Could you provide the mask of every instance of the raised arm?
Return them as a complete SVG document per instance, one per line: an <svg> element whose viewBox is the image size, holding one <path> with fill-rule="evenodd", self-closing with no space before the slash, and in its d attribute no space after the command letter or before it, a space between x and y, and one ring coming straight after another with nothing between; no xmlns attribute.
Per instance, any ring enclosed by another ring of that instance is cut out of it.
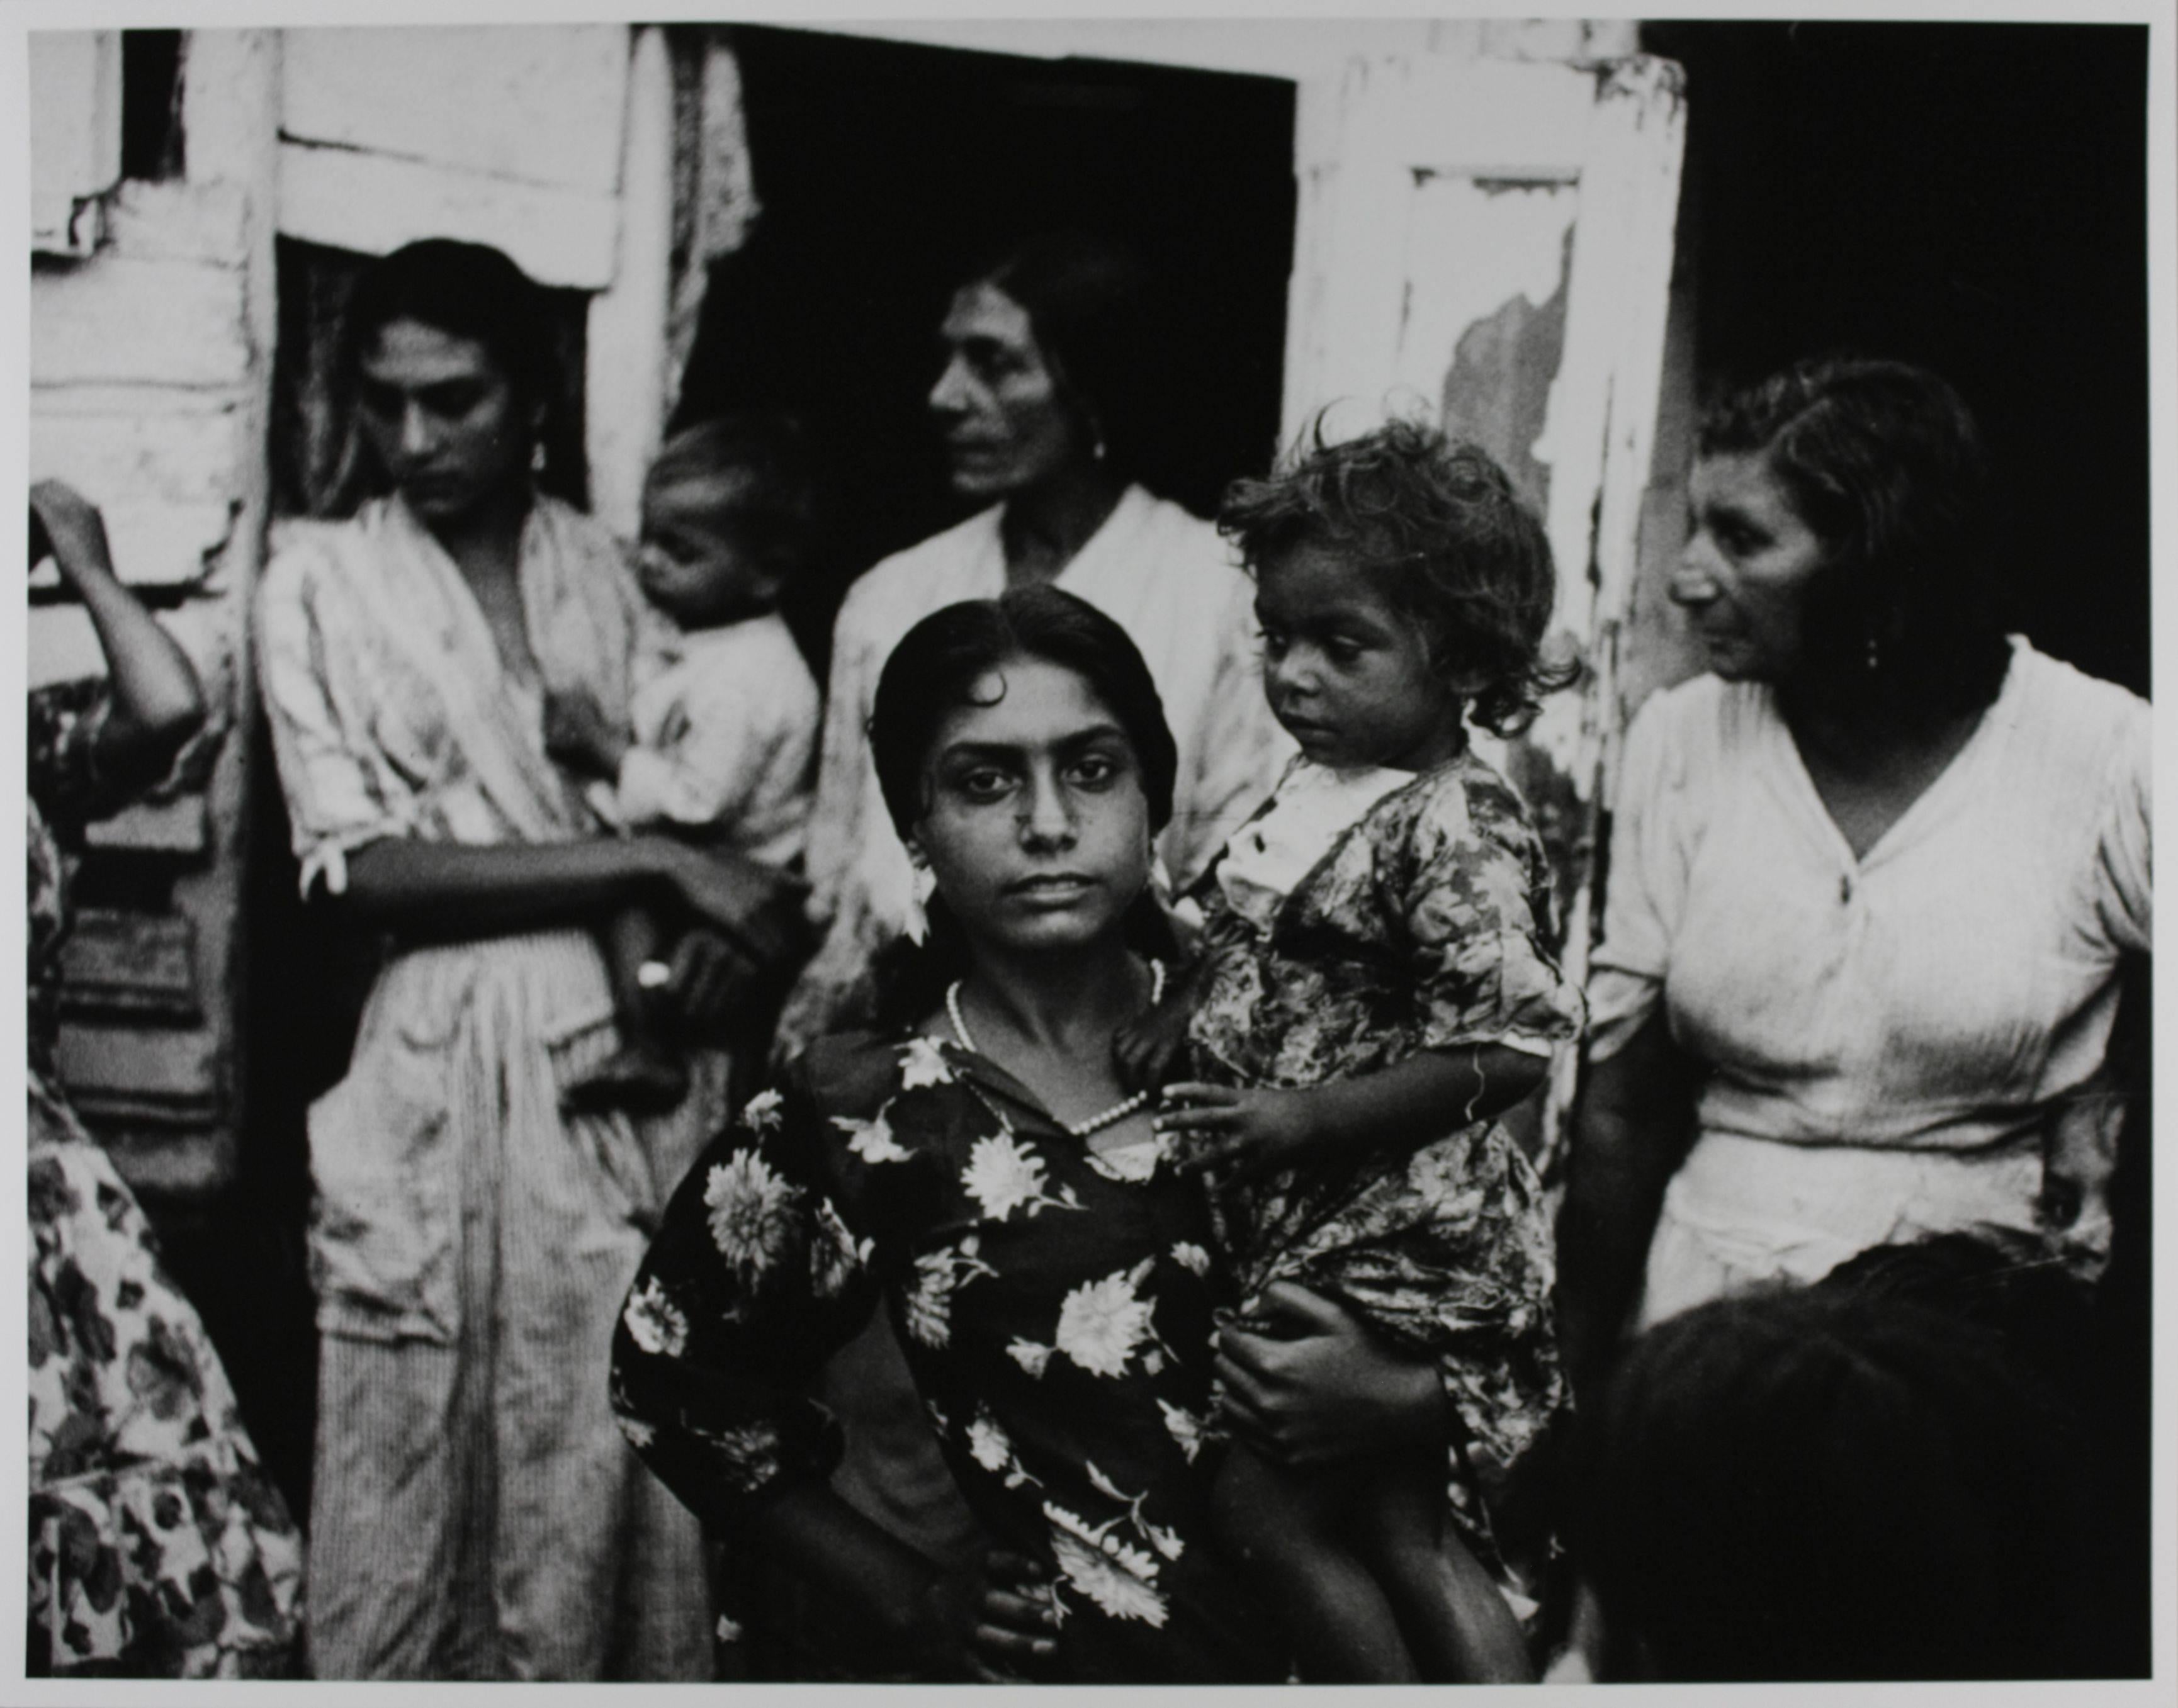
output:
<svg viewBox="0 0 2178 1708"><path fill-rule="evenodd" d="M119 581L113 570L102 518L96 507L60 481L36 483L30 493L32 514L50 543L57 570L85 607L109 665L112 706L96 738L96 761L103 782L121 791L145 786L163 776L189 739L204 725L205 712L197 678L186 653Z"/></svg>
<svg viewBox="0 0 2178 1708"><path fill-rule="evenodd" d="M1617 1052L1589 1067L1575 1117L1565 1195L1557 1225L1557 1318L1566 1367L1578 1394L1591 1391L1605 1375L1638 1296L1665 1188L1691 1146L1701 1070L1672 1040L1665 1012L1659 1005Z"/></svg>

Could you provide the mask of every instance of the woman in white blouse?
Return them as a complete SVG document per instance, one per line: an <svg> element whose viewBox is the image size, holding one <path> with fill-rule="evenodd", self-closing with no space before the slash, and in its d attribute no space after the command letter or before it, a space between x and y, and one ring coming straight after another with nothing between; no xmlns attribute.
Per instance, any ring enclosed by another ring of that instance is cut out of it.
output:
<svg viewBox="0 0 2178 1708"><path fill-rule="evenodd" d="M1812 1280L1860 1249L1982 1224L2025 1231L2090 1274L2108 1254L2107 1183L2119 1101L2102 1082L2122 962L2150 952L2148 706L2006 636L1989 598L1982 456L1972 416L1942 379L1902 363L1803 363L1732 399L1705 423L1690 485L1691 536L1671 589L1706 647L1711 673L1654 697L1628 732L1612 838L1604 939L1594 958L1589 1067L1560 1226L1561 1335L1577 1383L1596 1377L1623 1331L1765 1279Z"/></svg>
<svg viewBox="0 0 2178 1708"><path fill-rule="evenodd" d="M1010 587L1048 581L1086 599L1121 625L1146 658L1181 754L1173 817L1158 845L1170 879L1184 888L1269 790L1292 749L1269 717L1256 675L1251 586L1212 525L1136 483L1136 462L1157 415L1174 407L1156 361L1155 291L1129 254L1084 234L1055 233L1032 238L955 292L940 330L945 363L928 401L956 494L983 506L964 521L875 565L851 587L836 620L819 772L807 852L813 921L827 934L780 1019L778 1055L789 1057L839 1023L867 1022L871 963L919 914L911 868L879 798L867 728L879 674L894 646L922 618L958 601L994 598Z"/></svg>

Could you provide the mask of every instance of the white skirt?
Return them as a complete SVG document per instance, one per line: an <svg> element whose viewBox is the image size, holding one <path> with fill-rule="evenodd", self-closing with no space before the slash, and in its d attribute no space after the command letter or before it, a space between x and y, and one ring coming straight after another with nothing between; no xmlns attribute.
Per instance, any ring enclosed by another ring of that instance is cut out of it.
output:
<svg viewBox="0 0 2178 1708"><path fill-rule="evenodd" d="M1809 1145L1709 1132L1698 1140L1666 1190L1649 1257L1638 1326L1641 1329L1699 1304L1770 1281L1813 1282L1845 1260L1871 1247L1989 1225L2035 1233L2044 1178L2042 1147L2032 1140L1992 1151L1962 1152Z"/></svg>

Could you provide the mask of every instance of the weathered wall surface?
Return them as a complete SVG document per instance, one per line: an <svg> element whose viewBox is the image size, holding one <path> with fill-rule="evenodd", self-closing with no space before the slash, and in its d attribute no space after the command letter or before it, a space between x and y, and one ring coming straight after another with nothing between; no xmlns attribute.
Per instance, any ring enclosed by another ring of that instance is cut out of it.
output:
<svg viewBox="0 0 2178 1708"><path fill-rule="evenodd" d="M260 566L265 514L263 437L271 357L272 174L278 41L269 31L213 31L192 37L182 90L188 164L180 180L121 183L105 208L104 243L85 259L37 263L31 288L30 473L68 480L103 509L120 574L150 599L194 659L211 707L211 728L177 794L93 827L80 889L89 905L68 952L61 1068L75 1098L135 1185L181 1201L209 1198L232 1176L239 1120L242 827L247 776L248 603ZM77 605L36 605L30 614L30 674L33 684L103 671L95 637Z"/></svg>

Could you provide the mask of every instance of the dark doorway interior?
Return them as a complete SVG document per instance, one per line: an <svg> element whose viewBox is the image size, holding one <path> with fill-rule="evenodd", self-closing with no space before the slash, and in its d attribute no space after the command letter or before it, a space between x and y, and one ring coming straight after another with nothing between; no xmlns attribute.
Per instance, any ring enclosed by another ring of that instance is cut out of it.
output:
<svg viewBox="0 0 2178 1708"><path fill-rule="evenodd" d="M715 267L677 414L689 421L730 407L788 408L809 418L828 452L835 480L833 565L792 614L807 647L821 654L845 584L879 557L929 535L966 513L947 489L923 405L937 373L937 330L953 286L1020 237L1059 226L1107 233L1140 249L1162 281L1170 330L1155 359L1170 374L1168 429L1146 474L1149 485L1202 513L1212 508L1226 481L1267 465L1278 434L1286 298L1293 243L1292 85L1282 80L1121 63L972 53L784 30L736 27L730 35L742 74L748 141L763 215L747 248Z"/></svg>
<svg viewBox="0 0 2178 1708"><path fill-rule="evenodd" d="M2010 560L1991 568L2010 579L2021 626L2043 649L2144 694L2149 690L2146 150L2147 29L2117 25L1672 23L1644 25L1644 49L1681 62L1688 75L1688 130L1680 263L1697 270L1697 368L1705 385L1757 377L1804 353L1844 350L1920 362L1951 379L1980 417L1997 472Z"/></svg>

